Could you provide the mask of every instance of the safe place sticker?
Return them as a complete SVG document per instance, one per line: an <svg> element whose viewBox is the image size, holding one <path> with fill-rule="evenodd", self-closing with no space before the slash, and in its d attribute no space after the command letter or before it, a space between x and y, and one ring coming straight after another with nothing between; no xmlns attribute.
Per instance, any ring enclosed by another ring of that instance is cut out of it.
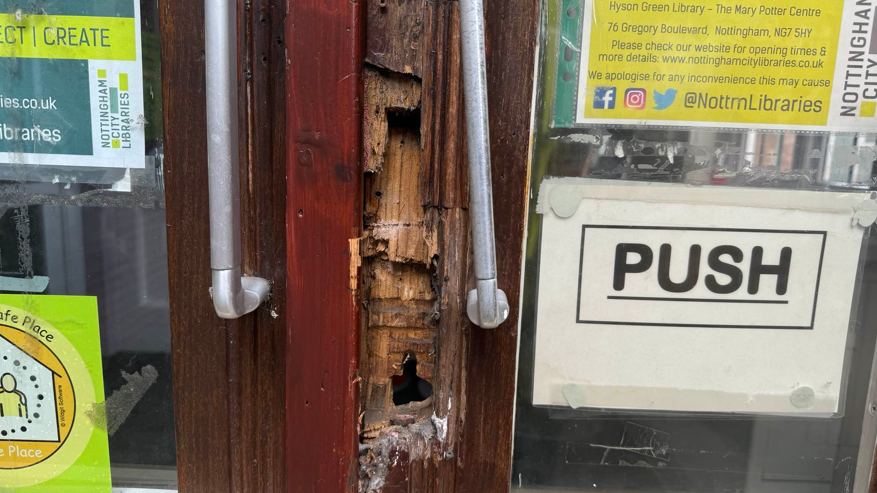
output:
<svg viewBox="0 0 877 493"><path fill-rule="evenodd" d="M0 491L12 490L18 493L95 492L111 492L111 483L107 434L102 424L103 381L97 306L96 298L86 297L0 295Z"/></svg>
<svg viewBox="0 0 877 493"><path fill-rule="evenodd" d="M869 0L731 0L709 1L681 0L563 0L559 15L560 30L555 119L555 126L606 124L865 132L877 130L877 30L875 26L875 1Z"/></svg>
<svg viewBox="0 0 877 493"><path fill-rule="evenodd" d="M0 9L0 145L0 164L17 164L133 168L145 168L145 146L142 62L139 2L135 0L57 0L47 4L6 2Z"/></svg>

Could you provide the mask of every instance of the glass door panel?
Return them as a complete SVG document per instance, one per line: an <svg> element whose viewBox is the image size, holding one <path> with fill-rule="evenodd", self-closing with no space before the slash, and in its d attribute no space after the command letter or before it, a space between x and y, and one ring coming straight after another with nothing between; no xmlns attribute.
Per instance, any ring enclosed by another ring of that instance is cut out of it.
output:
<svg viewBox="0 0 877 493"><path fill-rule="evenodd" d="M877 331L874 219L860 211L874 209L875 164L872 102L848 113L860 120L785 119L759 105L733 114L707 101L711 113L698 112L699 92L744 91L754 84L772 84L755 69L783 58L780 43L795 45L791 53L821 53L823 39L784 40L773 35L754 40L755 28L731 29L736 14L724 15L724 4L697 6L676 2L581 2L577 0L545 0L541 43L524 278L512 491L686 492L691 493L826 493L867 492L877 437L874 372ZM841 15L853 15L849 1L793 19L783 14L804 12L788 1L740 1L758 28L770 11L774 22L841 24ZM705 50L738 50L736 56L709 56L718 65L668 62L645 75L641 68L660 59L661 51L685 48L662 38L707 30L714 34ZM824 100L827 109L831 92L785 89L784 93ZM841 44L825 44L825 52L849 49L849 38ZM748 69L729 70L726 64L753 63ZM735 48L724 36L746 36ZM735 96L721 104L749 105ZM797 77L788 64L781 76ZM698 86L702 80L715 81L716 86ZM745 55L750 44L758 55Z"/></svg>
<svg viewBox="0 0 877 493"><path fill-rule="evenodd" d="M0 466L0 490L22 492L94 492L172 490L177 486L168 294L168 266L162 171L162 131L158 1L112 0L85 3L64 0L59 2L0 2L0 18L10 37L0 50L0 204L0 306L12 314L0 319L0 352L8 351L7 367L0 360L0 431ZM45 365L51 375L43 386L38 372Z"/></svg>

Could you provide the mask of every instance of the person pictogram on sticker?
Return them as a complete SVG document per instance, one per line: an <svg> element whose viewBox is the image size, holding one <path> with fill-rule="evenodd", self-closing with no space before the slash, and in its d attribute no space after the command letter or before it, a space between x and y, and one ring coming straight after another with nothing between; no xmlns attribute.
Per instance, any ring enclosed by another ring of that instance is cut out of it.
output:
<svg viewBox="0 0 877 493"><path fill-rule="evenodd" d="M17 382L15 378L12 374L6 373L0 379L0 418L5 417L28 417L27 406L27 400L24 394L17 390Z"/></svg>

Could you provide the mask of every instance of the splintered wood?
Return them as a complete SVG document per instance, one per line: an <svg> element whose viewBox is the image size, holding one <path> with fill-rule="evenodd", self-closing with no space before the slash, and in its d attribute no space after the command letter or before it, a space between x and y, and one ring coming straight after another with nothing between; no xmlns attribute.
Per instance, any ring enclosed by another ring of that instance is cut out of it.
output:
<svg viewBox="0 0 877 493"><path fill-rule="evenodd" d="M413 262L428 265L436 251L435 238L426 231L427 214L420 203L418 186L420 182L421 157L419 132L411 129L391 127L387 134L386 151L381 169L367 176L365 194L365 220L368 233L363 255L383 254L393 262Z"/></svg>
<svg viewBox="0 0 877 493"><path fill-rule="evenodd" d="M418 110L421 104L421 84L414 78L398 74L383 74L375 70L365 69L364 74L365 99L363 116L364 146L363 158L364 162L364 171L369 172L380 171L384 162L386 146L388 141L388 117L390 113L404 113Z"/></svg>
<svg viewBox="0 0 877 493"><path fill-rule="evenodd" d="M428 491L444 493L455 491L455 466L462 457L459 445L467 407L465 384L467 340L466 295L471 275L469 261L468 177L465 158L459 8L458 1L425 2L421 0L367 0L367 33L363 107L364 235L361 243L363 315L361 364L362 390L362 417L359 485L361 493L389 491ZM418 376L432 383L432 398L396 407L393 402L392 376L401 373L406 360L416 357Z"/></svg>
<svg viewBox="0 0 877 493"><path fill-rule="evenodd" d="M375 436L381 428L416 414L418 409L429 407L429 401L403 406L394 406L392 376L402 374L405 361L416 357L418 376L428 381L433 379L435 360L435 319L437 314L433 275L437 244L429 226L429 214L421 204L419 192L422 156L419 128L409 124L420 105L420 83L411 77L387 76L372 70L365 70L365 104L367 109L365 144L367 155L364 205L365 231L360 250L363 260L363 286L365 300L365 339L363 403L364 407L364 437Z"/></svg>

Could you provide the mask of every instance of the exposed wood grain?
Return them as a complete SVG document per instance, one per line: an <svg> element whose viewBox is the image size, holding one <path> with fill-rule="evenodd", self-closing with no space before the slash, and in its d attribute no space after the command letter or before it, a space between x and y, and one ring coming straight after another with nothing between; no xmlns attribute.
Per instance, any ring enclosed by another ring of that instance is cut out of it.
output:
<svg viewBox="0 0 877 493"><path fill-rule="evenodd" d="M365 232L371 246L363 251L366 259L363 274L368 317L364 380L365 390L364 428L367 436L382 426L388 426L410 415L408 407L394 405L391 379L395 375L401 375L404 363L413 357L417 362L417 375L432 383L434 377L435 357L435 292L433 288L433 256L438 248L426 234L426 215L419 196L420 173L422 168L419 129L406 126L407 120L387 124L385 138L379 132L369 132L369 139L386 139L387 143L381 152L382 167L367 176L365 190ZM390 112L395 101L408 100L412 89L419 95L419 84L413 81L405 82L392 75L384 76L373 72L370 92L378 92L382 97L372 97L377 114ZM385 91L374 91L383 86Z"/></svg>
<svg viewBox="0 0 877 493"><path fill-rule="evenodd" d="M188 492L282 492L284 487L283 430L285 331L282 291L285 281L285 159L282 144L284 112L273 111L272 105L282 101L285 90L280 78L272 77L270 70L281 73L286 61L281 51L277 70L278 45L273 41L282 26L285 6L276 0L257 0L251 4L266 19L256 21L240 1L240 55L244 67L258 53L268 53L270 63L255 69L260 84L241 84L241 120L242 226L244 271L267 277L278 286L272 304L238 321L220 321L207 294L210 282L206 163L206 130L204 78L203 4L162 3L161 15L165 145L164 167L167 204L170 300L174 371L174 399L180 490Z"/></svg>
<svg viewBox="0 0 877 493"><path fill-rule="evenodd" d="M365 87L364 142L366 156L365 225L363 287L368 315L366 351L363 356L365 389L362 440L368 448L361 458L361 492L379 486L385 492L408 486L407 465L412 459L420 463L436 450L438 427L433 419L433 399L402 405L393 403L392 376L402 374L403 364L413 358L417 359L417 376L433 383L436 378L436 324L439 317L437 295L436 263L440 261L437 223L439 211L422 205L421 192L423 163L420 116L421 84L412 76L368 68Z"/></svg>
<svg viewBox="0 0 877 493"><path fill-rule="evenodd" d="M413 262L429 265L436 252L435 237L427 234L425 228L426 215L420 201L418 188L421 169L420 137L418 131L403 127L393 127L388 133L388 141L381 171L369 174L365 185L365 223L368 237L377 240L377 244L369 243L370 247L366 253L371 256L373 249L394 262Z"/></svg>
<svg viewBox="0 0 877 493"><path fill-rule="evenodd" d="M404 74L421 75L421 39L423 28L423 18L424 0L367 0L367 22L366 61L370 64Z"/></svg>
<svg viewBox="0 0 877 493"><path fill-rule="evenodd" d="M319 0L287 1L286 45L290 58L287 75L287 120L289 221L288 226L288 271L287 388L287 447L288 491L338 493L353 490L357 482L359 390L357 375L359 352L359 292L349 288L351 255L350 240L359 237L362 228L361 115L361 78L364 37L364 6L362 2L326 2Z"/></svg>
<svg viewBox="0 0 877 493"><path fill-rule="evenodd" d="M385 261L375 261L372 272L374 280L371 286L370 296L371 300L388 299L397 299L401 301L432 301L435 297L431 284L429 273L423 266L401 264Z"/></svg>
<svg viewBox="0 0 877 493"><path fill-rule="evenodd" d="M527 180L529 116L536 33L537 1L505 2L489 0L487 13L492 143L497 212L497 241L500 257L500 281L515 306L509 323L494 332L471 327L465 315L465 297L471 282L469 255L468 191L461 87L459 3L442 0L424 3L421 128L423 167L418 193L426 212L426 236L435 238L436 249L434 285L439 297L433 404L436 419L447 419L447 435L432 444L440 449L441 454L406 454L390 464L383 491L450 492L508 491L510 482L511 444L515 367L517 303ZM377 38L383 43L401 42L409 37L406 26L389 25L370 18L377 13L370 9L368 24L384 31L369 31L369 39ZM385 353L390 346L370 349L368 358Z"/></svg>
<svg viewBox="0 0 877 493"><path fill-rule="evenodd" d="M441 280L440 303L441 318L438 324L439 342L437 362L437 374L434 397L436 402L435 408L437 416L449 419L447 436L442 446L443 454L453 458L457 453L456 447L462 430L466 398L465 381L466 330L468 326L468 319L466 313L466 301L470 242L468 210L460 208L444 210L438 228L438 235L441 239L441 260L439 264L439 276Z"/></svg>
<svg viewBox="0 0 877 493"><path fill-rule="evenodd" d="M404 114L419 109L421 102L421 84L412 77L398 74L386 73L366 67L363 74L364 86L363 138L364 148L363 152L364 170L368 172L381 171L386 151L388 135L388 120L391 113Z"/></svg>
<svg viewBox="0 0 877 493"><path fill-rule="evenodd" d="M416 461L410 465L411 491L456 491L456 465L459 455L460 436L463 430L466 396L465 381L466 330L469 324L465 314L465 304L469 262L468 186L464 139L465 131L462 110L459 7L458 2L427 2L425 33L424 88L422 128L425 171L421 176L422 201L431 211L428 222L439 243L436 282L439 292L439 310L436 377L434 384L434 410L438 418L447 420L447 435L439 444L440 452L427 462Z"/></svg>
<svg viewBox="0 0 877 493"><path fill-rule="evenodd" d="M463 107L459 8L458 2L442 0L427 3L425 12L423 78L424 91L422 117L421 121L425 170L422 176L422 202L428 206L449 208L468 207L468 185L465 156L465 128Z"/></svg>
<svg viewBox="0 0 877 493"><path fill-rule="evenodd" d="M446 421L441 438L434 436L428 447L435 450L404 454L397 460L389 461L389 471L383 491L455 492L457 445L463 420L465 370L464 366L465 348L464 328L469 324L464 315L468 261L468 229L466 165L464 158L459 32L459 7L455 1L424 2L423 84L420 128L422 163L418 183L409 184L410 189L417 192L425 210L424 235L434 243L431 261L433 276L431 281L438 296L438 302L434 309L436 313L435 367L432 372L433 394L431 408L436 420ZM369 31L369 37L408 39L409 34L401 30L390 31L370 18L369 25L384 28L383 32ZM390 347L375 346L368 351L368 358L380 360ZM371 416L372 426L379 426L383 415ZM381 72L379 76L390 79L400 76Z"/></svg>

